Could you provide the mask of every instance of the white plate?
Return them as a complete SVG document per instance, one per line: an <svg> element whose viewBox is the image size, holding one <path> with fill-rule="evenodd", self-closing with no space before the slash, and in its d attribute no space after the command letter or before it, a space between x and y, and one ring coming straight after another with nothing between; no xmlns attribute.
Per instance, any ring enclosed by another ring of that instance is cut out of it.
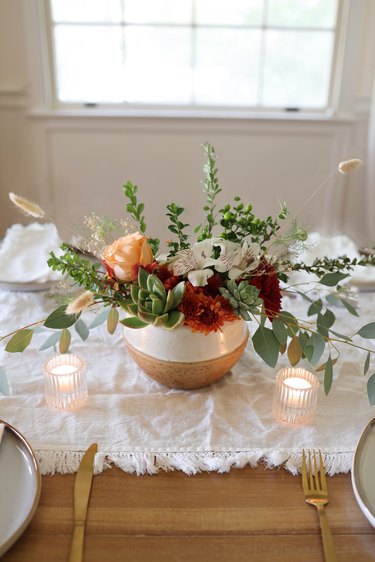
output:
<svg viewBox="0 0 375 562"><path fill-rule="evenodd" d="M41 489L41 477L36 459L30 446L25 439L15 428L0 420L5 426L0 448L0 557L6 552L22 534L32 519L38 505Z"/></svg>
<svg viewBox="0 0 375 562"><path fill-rule="evenodd" d="M374 528L375 526L375 481L374 477L375 473L375 417L366 427L358 443L354 458L352 470L352 484L355 496L362 511Z"/></svg>
<svg viewBox="0 0 375 562"><path fill-rule="evenodd" d="M25 283L0 281L0 290L3 290L15 292L35 292L49 290L56 285L57 281L37 282L29 282Z"/></svg>

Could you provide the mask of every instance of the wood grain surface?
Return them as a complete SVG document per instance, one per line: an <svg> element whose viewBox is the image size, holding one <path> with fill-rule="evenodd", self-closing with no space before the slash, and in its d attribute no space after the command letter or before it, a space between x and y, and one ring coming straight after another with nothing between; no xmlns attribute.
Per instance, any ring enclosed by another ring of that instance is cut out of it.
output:
<svg viewBox="0 0 375 562"><path fill-rule="evenodd" d="M304 502L300 476L293 476L284 470L266 470L262 465L257 468L234 469L226 474L210 473L188 476L178 471L141 476L129 475L114 467L94 477L89 507L85 543L84 561L97 562L127 561L132 562L268 562L319 562L324 560L317 515L315 509ZM33 521L20 539L3 557L3 562L63 562L68 559L73 517L73 490L75 475L43 476L41 501ZM327 508L327 514L333 533L339 562L375 562L375 530L369 524L358 507L352 491L350 475L337 475L328 479L330 502Z"/></svg>

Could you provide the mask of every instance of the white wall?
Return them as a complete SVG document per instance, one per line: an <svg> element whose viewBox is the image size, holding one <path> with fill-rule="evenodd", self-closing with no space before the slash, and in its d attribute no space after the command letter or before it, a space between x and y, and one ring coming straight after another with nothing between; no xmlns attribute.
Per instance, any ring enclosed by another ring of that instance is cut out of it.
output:
<svg viewBox="0 0 375 562"><path fill-rule="evenodd" d="M344 89L340 95L340 110L334 118L318 120L245 118L231 119L141 117L118 115L67 114L52 112L48 106L48 95L42 78L43 62L39 47L38 16L38 0L0 0L0 234L20 217L11 207L7 198L8 190L24 195L40 203L57 223L78 231L83 216L91 211L121 217L125 216L121 186L128 178L140 186L150 234L167 238L165 204L175 201L187 206L186 221L195 226L200 220L203 153L200 145L207 140L215 145L218 156L219 176L225 194L220 201L224 203L238 193L251 202L259 216L266 216L278 209L278 201L286 200L291 211L296 212L309 195L341 160L356 156L366 160L368 115L374 69L375 46L372 31L375 25L374 0L356 0L351 6L349 36L346 52L347 67L343 77ZM337 173L319 197L302 212L300 220L312 228L346 232L360 242L369 242L365 216L366 172L361 170L349 178ZM65 239L68 235L62 228L61 232Z"/></svg>

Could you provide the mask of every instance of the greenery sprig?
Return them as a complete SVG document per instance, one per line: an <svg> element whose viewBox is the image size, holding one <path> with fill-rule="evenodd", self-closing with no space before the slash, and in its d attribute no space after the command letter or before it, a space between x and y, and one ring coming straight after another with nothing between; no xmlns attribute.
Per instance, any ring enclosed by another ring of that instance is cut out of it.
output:
<svg viewBox="0 0 375 562"><path fill-rule="evenodd" d="M288 212L284 205L275 219L269 216L264 220L257 218L252 212L252 204L244 205L240 197L236 196L234 200L237 204L232 206L228 204L218 211L221 213L220 225L225 229L220 235L221 238L237 243L241 243L248 236L252 241L260 244L262 251L266 249L265 243L275 236L281 227L279 220L285 220Z"/></svg>
<svg viewBox="0 0 375 562"><path fill-rule="evenodd" d="M174 256L178 251L186 249L190 247L190 245L188 242L188 235L184 231L189 225L181 222L180 217L184 210L184 208L174 203L170 203L172 204L167 205L167 210L170 211L166 214L169 218L171 223L167 228L178 237L178 242L174 241L168 241L167 243L170 250L168 257Z"/></svg>
<svg viewBox="0 0 375 562"><path fill-rule="evenodd" d="M145 218L143 214L144 209L145 205L138 202L137 195L138 186L134 185L130 180L123 187L124 195L128 198L130 202L126 206L127 211L139 226L139 230L142 234L146 234L146 227ZM149 238L148 242L155 256L159 248L160 242L158 238Z"/></svg>
<svg viewBox="0 0 375 562"><path fill-rule="evenodd" d="M198 242L212 237L213 229L217 224L217 218L215 214L216 204L216 198L221 191L217 177L216 158L214 147L208 143L204 143L203 148L207 157L207 161L204 166L204 170L206 177L203 183L203 190L206 195L206 204L203 208L206 214L206 224L197 226L194 232L197 233L201 231L200 235L198 237Z"/></svg>

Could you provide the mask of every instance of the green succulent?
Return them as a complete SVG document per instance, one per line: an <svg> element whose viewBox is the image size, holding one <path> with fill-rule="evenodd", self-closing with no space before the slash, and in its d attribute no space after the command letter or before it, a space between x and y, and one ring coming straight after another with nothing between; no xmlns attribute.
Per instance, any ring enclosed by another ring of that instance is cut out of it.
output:
<svg viewBox="0 0 375 562"><path fill-rule="evenodd" d="M228 280L225 287L219 288L221 295L227 299L230 303L235 312L245 320L252 320L249 313L256 314L260 313L259 307L264 303L258 296L259 294L259 289L245 281L241 281L238 285L234 280Z"/></svg>
<svg viewBox="0 0 375 562"><path fill-rule="evenodd" d="M144 268L139 268L138 279L138 285L135 284L131 285L130 294L131 298L123 301L119 305L132 316L121 321L123 325L133 328L140 328L150 325L167 329L173 329L183 324L184 320L184 314L177 310L177 307L183 299L185 292L185 284L183 281L177 284L173 289L166 291L162 282L155 274L149 274Z"/></svg>

